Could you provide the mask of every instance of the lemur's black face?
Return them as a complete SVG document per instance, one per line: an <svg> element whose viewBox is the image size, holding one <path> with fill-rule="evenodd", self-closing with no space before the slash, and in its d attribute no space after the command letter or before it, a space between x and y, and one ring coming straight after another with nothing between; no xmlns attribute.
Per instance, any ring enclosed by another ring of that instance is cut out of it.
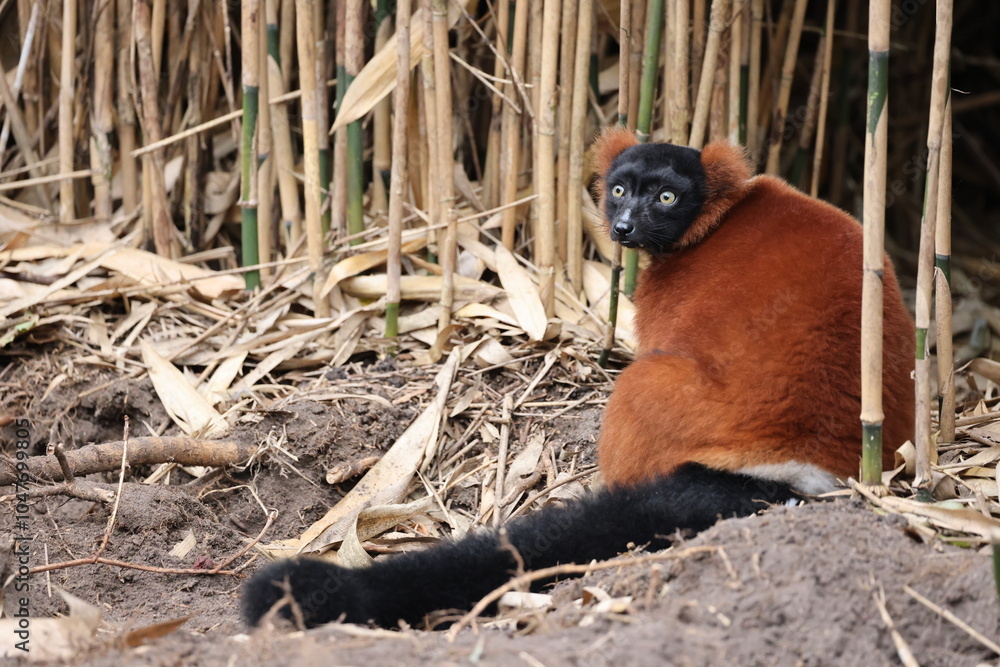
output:
<svg viewBox="0 0 1000 667"><path fill-rule="evenodd" d="M606 198L605 211L612 240L630 248L642 248L653 254L663 254L671 251L697 217L705 200L705 175L699 150L668 144L643 144L628 148L615 157L606 179Z"/></svg>

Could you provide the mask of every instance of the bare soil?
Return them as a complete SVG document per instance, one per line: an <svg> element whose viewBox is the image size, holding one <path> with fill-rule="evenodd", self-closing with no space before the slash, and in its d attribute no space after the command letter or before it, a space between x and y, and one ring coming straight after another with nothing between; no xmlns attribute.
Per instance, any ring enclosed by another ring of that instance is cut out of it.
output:
<svg viewBox="0 0 1000 667"><path fill-rule="evenodd" d="M760 516L726 522L673 548L676 555L653 564L629 565L632 555L621 558L621 566L558 584L554 591L555 610L482 621L450 643L443 632L389 632L334 625L302 633L271 629L248 633L239 616L239 589L244 576L263 564L259 557L237 576L160 573L102 565L80 565L33 576L31 616L38 618L66 611L56 586L100 607L107 627L99 636L108 642L80 656L80 665L460 664L603 665L608 664L753 665L898 664L898 650L875 600L884 594L886 612L909 650L925 665L979 665L999 658L955 625L916 601L904 588L909 586L995 640L1000 634L1000 614L987 551L922 542L902 518L878 516L859 501L842 500L774 509ZM340 499L352 484L330 485L324 480L327 469L377 455L391 445L418 412L427 396L393 402L432 376L380 365L337 371L327 381L357 387L388 400L289 400L244 416L229 437L255 443L279 437L283 452L246 471L172 471L166 482L143 484L151 470L128 470L120 507L104 557L159 567L208 569L243 548L265 525L264 507L280 510L266 540L295 537ZM63 441L70 447L122 438L122 416L128 414L134 435L163 429L168 420L148 380L125 380L119 371L84 368L46 393L58 371L46 360L25 361L22 386L3 385L2 415L29 418L37 454L48 441ZM109 507L54 495L33 502L31 530L34 537L33 566L87 557L99 546L109 521ZM522 436L533 422L543 421L554 449L571 453L577 467L591 464L601 410L583 405L551 417L529 416L516 419L512 433ZM177 631L136 648L115 648L111 640L123 631L179 618L190 617ZM597 612L586 586L621 600L612 612ZM13 508L0 503L0 534L13 530ZM485 373L483 379L502 394L510 379ZM170 551L191 534L196 548L179 557ZM584 395L557 385L558 398ZM117 482L117 473L91 476L95 481ZM10 424L2 430L5 443L14 439ZM455 502L473 505L476 499L457 495Z"/></svg>

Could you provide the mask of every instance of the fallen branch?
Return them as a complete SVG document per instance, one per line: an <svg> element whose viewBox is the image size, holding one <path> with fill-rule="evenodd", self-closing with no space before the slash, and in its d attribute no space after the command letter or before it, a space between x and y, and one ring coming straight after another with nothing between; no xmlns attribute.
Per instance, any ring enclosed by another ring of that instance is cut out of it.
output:
<svg viewBox="0 0 1000 667"><path fill-rule="evenodd" d="M129 439L126 465L133 466L173 462L183 465L218 467L246 462L257 451L254 445L228 441L206 440L180 436L176 437L148 437ZM124 444L121 440L84 447L65 453L73 475L81 476L99 472L118 470L122 464ZM37 478L64 482L63 472L55 456L39 456L28 458L28 474ZM0 471L0 486L13 484L17 473L12 469Z"/></svg>

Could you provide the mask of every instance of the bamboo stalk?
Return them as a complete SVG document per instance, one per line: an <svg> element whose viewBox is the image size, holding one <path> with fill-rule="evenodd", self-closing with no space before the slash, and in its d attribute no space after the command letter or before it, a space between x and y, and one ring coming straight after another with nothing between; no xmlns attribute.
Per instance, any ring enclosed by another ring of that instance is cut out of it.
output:
<svg viewBox="0 0 1000 667"><path fill-rule="evenodd" d="M689 67L690 43L689 8L689 0L673 0L672 9L673 14L672 25L674 30L673 51L667 67L675 71L675 87L670 96L671 117L669 131L669 143L685 144L688 138L688 125L690 118L690 71Z"/></svg>
<svg viewBox="0 0 1000 667"><path fill-rule="evenodd" d="M952 0L939 0L936 5L935 39L929 122L927 140L928 155L925 199L919 245L915 316L916 330L916 370L915 377L916 419L915 428L916 466L914 486L919 496L929 497L931 478L931 463L935 456L935 447L931 431L930 414L930 357L927 347L927 337L930 321L933 274L935 229L937 217L940 174L939 169L947 91L952 18Z"/></svg>
<svg viewBox="0 0 1000 667"><path fill-rule="evenodd" d="M372 176L372 211L378 216L387 216L392 159L390 98L386 97L376 105L373 111L372 132L373 139ZM377 26L374 51L378 52L385 47L391 32L391 22L387 20L386 0L379 0L378 7L375 18Z"/></svg>
<svg viewBox="0 0 1000 667"><path fill-rule="evenodd" d="M427 190L425 195L429 220L433 229L428 231L428 258L432 263L437 261L437 244L438 236L436 227L442 222L440 214L443 182L444 178L439 172L440 163L438 155L440 148L436 139L438 111L433 58L433 31L429 0L423 0L425 5L423 38L425 47L421 63L422 86L420 90L420 100L423 105L425 123L420 126L424 129L427 148L428 167Z"/></svg>
<svg viewBox="0 0 1000 667"><path fill-rule="evenodd" d="M882 487L882 426L884 419L882 400L883 330L883 289L885 197L888 107L888 70L891 0L872 0L869 6L869 70L867 120L865 151L863 215L864 230L863 251L862 333L861 354L862 407L861 414L863 455L862 459L861 482L872 487Z"/></svg>
<svg viewBox="0 0 1000 667"><path fill-rule="evenodd" d="M503 114L502 97L495 93L491 98L490 128L487 140L486 157L484 168L483 189L483 201L487 207L494 207L499 204L501 195L501 157ZM506 0L490 3L491 11L494 17L495 35L495 48L497 55L494 59L493 77L502 80L509 55L508 42L508 31L510 16L510 3Z"/></svg>
<svg viewBox="0 0 1000 667"><path fill-rule="evenodd" d="M706 45L706 30L707 0L694 0L691 14L692 22L691 45L691 65L692 69L691 78L693 86L700 86L700 77L704 64ZM692 88L692 99L696 98L698 94L698 88Z"/></svg>
<svg viewBox="0 0 1000 667"><path fill-rule="evenodd" d="M770 3L764 5L768 10L768 20L765 24L768 36L768 56L767 65L764 69L758 97L760 105L758 112L758 153L762 158L767 149L763 142L770 139L768 132L769 122L772 116L772 108L775 101L773 90L776 78L780 76L779 63L783 63L783 56L785 52L793 14L798 0L783 0L776 27L771 20Z"/></svg>
<svg viewBox="0 0 1000 667"><path fill-rule="evenodd" d="M788 178L789 182L805 190L803 181L806 176L809 148L812 143L819 110L820 91L824 64L823 60L825 51L825 36L821 36L819 42L812 72L806 106L806 114L801 127L795 155L791 171Z"/></svg>
<svg viewBox="0 0 1000 667"><path fill-rule="evenodd" d="M647 0L632 0L631 30L629 37L629 88L627 126L634 130L637 123L641 91L642 63L645 45L644 30Z"/></svg>
<svg viewBox="0 0 1000 667"><path fill-rule="evenodd" d="M766 172L770 174L778 174L780 167L780 159L788 105L803 24L807 0L796 0L782 67L778 98L773 114Z"/></svg>
<svg viewBox="0 0 1000 667"><path fill-rule="evenodd" d="M728 136L730 141L735 144L740 143L740 134L741 64L743 29L743 24L749 0L734 0L732 10L732 18L730 30L731 37L729 49L728 114Z"/></svg>
<svg viewBox="0 0 1000 667"><path fill-rule="evenodd" d="M101 221L110 221L113 211L111 188L113 165L111 135L114 130L114 33L115 9L113 0L96 0L93 10L95 15L94 52L94 95L91 122L92 130L90 155L94 189L94 216Z"/></svg>
<svg viewBox="0 0 1000 667"><path fill-rule="evenodd" d="M282 224L289 232L289 248L296 246L303 233L298 184L295 174L295 158L288 115L288 108L284 103L278 104L268 103L271 116L271 134L274 151L273 162L277 176ZM278 0L266 0L267 66L267 82L269 99L280 97L286 92L284 70L292 69L290 61L284 60L281 51L282 35L295 27L279 24ZM285 21L288 16L294 21L294 0L281 0L281 20ZM292 7L292 11L286 11L286 6Z"/></svg>
<svg viewBox="0 0 1000 667"><path fill-rule="evenodd" d="M363 206L364 184L364 171L361 120L348 124L347 131L347 228L349 235L354 236L364 232L364 213ZM364 53L364 29L363 22L364 0L348 0L345 33L345 71L347 88L363 68ZM361 242L361 237L355 237L350 244L355 245Z"/></svg>
<svg viewBox="0 0 1000 667"><path fill-rule="evenodd" d="M537 188L534 254L540 277L540 292L546 315L551 316L554 308L555 286L555 190L555 108L557 103L556 82L558 59L558 33L560 18L560 0L545 0L542 27L542 34L546 37L542 44L537 126L535 137L535 168L537 172Z"/></svg>
<svg viewBox="0 0 1000 667"><path fill-rule="evenodd" d="M581 85L581 81L576 75L579 64L575 58L577 48L580 48L577 16L587 11L587 0L580 3L563 2L560 32L561 36L559 62L558 123L558 151L557 200L556 204L558 233L557 238L558 253L564 266L568 260L568 242L570 207L570 200L573 195L571 187L571 129L576 111L576 96L575 85ZM582 82L583 103L586 104L587 69L585 69L585 77ZM588 58L587 65L589 69L590 42L582 46Z"/></svg>
<svg viewBox="0 0 1000 667"><path fill-rule="evenodd" d="M258 191L258 174L256 137L259 96L259 0L242 0L241 9L243 115L242 120L241 167L242 251L241 266L251 266L259 264L257 195ZM245 271L246 288L251 291L260 285L260 270Z"/></svg>
<svg viewBox="0 0 1000 667"><path fill-rule="evenodd" d="M568 176L569 180L566 225L567 232L566 247L566 269L574 293L579 293L583 287L583 235L582 208L585 136L587 125L588 97L588 80L590 68L590 45L593 27L593 0L583 0L579 7L579 20L577 28L570 131Z"/></svg>
<svg viewBox="0 0 1000 667"><path fill-rule="evenodd" d="M633 30L632 19L632 6L630 0L624 0L620 3L619 38L619 79L620 83L618 103L618 124L627 127L631 100L631 58ZM599 360L600 367L606 367L614 344L617 321L621 270L622 272L622 245L614 244L609 292L609 316Z"/></svg>
<svg viewBox="0 0 1000 667"><path fill-rule="evenodd" d="M311 74L316 69L315 34L313 28L304 17L314 17L313 0L296 0L296 27L301 92L301 108L305 181L304 185L307 247L310 266L313 272L313 292L315 299L314 307L318 317L327 317L330 313L328 300L317 298L325 281L325 272L323 268L323 235L321 215L321 203L322 197L320 176L316 113L317 109L316 80Z"/></svg>
<svg viewBox="0 0 1000 667"><path fill-rule="evenodd" d="M401 296L401 252L403 216L403 209L407 188L407 116L409 111L410 73L410 21L412 10L410 0L399 0L397 7L396 24L397 54L396 84L393 101L395 112L393 121L391 177L388 222L387 294L385 337L392 338L398 337L398 319Z"/></svg>
<svg viewBox="0 0 1000 667"><path fill-rule="evenodd" d="M661 108L662 119L661 123L665 133L665 142L673 143L672 132L673 98L677 91L679 78L676 68L676 64L671 60L675 50L674 44L676 36L674 0L666 0L664 9L665 19L664 31L661 40L662 81L661 86L662 103Z"/></svg>
<svg viewBox="0 0 1000 667"><path fill-rule="evenodd" d="M331 179L331 162L329 130L330 124L329 117L330 113L329 90L326 84L328 78L328 54L324 2L320 1L314 4L313 25L316 43L316 69L314 75L316 79L317 127L317 144L320 180L322 192L321 211L322 228L325 235L330 230L332 217L332 206L329 186ZM363 53L359 58L363 61Z"/></svg>
<svg viewBox="0 0 1000 667"><path fill-rule="evenodd" d="M952 101L949 89L946 93L947 100L942 127L939 169L939 190L935 236L935 265L938 270L935 294L935 318L937 325L937 353L938 385L940 398L939 411L940 442L953 442L955 438L955 411L956 407L952 336L953 336L950 270L951 244L952 166Z"/></svg>
<svg viewBox="0 0 1000 667"><path fill-rule="evenodd" d="M447 0L432 0L431 6L434 53L434 72L437 120L435 141L438 145L438 173L441 180L440 215L446 226L440 257L443 278L438 331L443 331L450 325L452 308L454 300L454 283L457 264L457 215L454 198L454 157L452 119L451 68L448 43L448 31Z"/></svg>
<svg viewBox="0 0 1000 667"><path fill-rule="evenodd" d="M701 150L704 144L712 90L712 82L720 49L721 39L721 34L725 27L729 6L729 0L714 0L711 7L709 28L695 106L691 133L688 145Z"/></svg>
<svg viewBox="0 0 1000 667"><path fill-rule="evenodd" d="M17 68L13 85L10 87L12 104L5 103L5 108L14 108L23 85L35 43L35 37L38 32L38 18L42 4L37 2L32 4L30 16L21 33L21 51L19 56ZM7 113L4 118L2 129L0 129L0 165L5 163L5 150L9 138L11 126L11 114ZM25 126L24 137L30 134ZM22 126L24 123L23 114L21 114Z"/></svg>
<svg viewBox="0 0 1000 667"><path fill-rule="evenodd" d="M131 154L136 145L135 130L136 120L135 109L133 105L130 48L119 48L118 55L117 131L118 135L122 189L122 205L126 215L135 210L139 203L138 186L138 171L137 158ZM118 44L132 44L132 0L116 0L116 27Z"/></svg>
<svg viewBox="0 0 1000 667"><path fill-rule="evenodd" d="M178 134L187 136L184 147L186 163L183 175L184 183L184 225L185 235L193 248L201 248L203 239L204 197L203 185L204 177L203 153L201 137L191 130L202 123L202 90L206 82L202 80L203 60L207 54L204 48L205 30L197 30L197 37L192 36L187 64L188 70L186 80L188 100L186 118L188 129ZM193 19L200 6L199 0L188 0L189 24L193 27ZM179 85L176 95L180 96Z"/></svg>
<svg viewBox="0 0 1000 667"><path fill-rule="evenodd" d="M158 77L153 67L150 5L148 0L137 0L134 9L135 21L134 25L136 48L139 58L140 90L142 105L142 123L146 141L154 143L162 139L162 129L159 109L158 86ZM153 240L156 253L165 257L175 257L174 227L170 217L163 170L164 164L162 148L144 156L144 178L148 184L150 198L144 198L144 209L150 210L150 235Z"/></svg>
<svg viewBox="0 0 1000 667"><path fill-rule="evenodd" d="M257 146L258 184L258 245L259 257L265 266L260 269L261 281L268 284L272 270L268 265L272 260L274 233L274 195L275 187L273 173L275 159L272 153L271 113L268 65L270 58L268 52L268 32L266 19L261 21L260 16L266 16L268 6L279 0L260 0L264 11L258 10L258 55L257 60L259 71L259 98L265 102L259 106L258 147Z"/></svg>
<svg viewBox="0 0 1000 667"><path fill-rule="evenodd" d="M643 143L650 141L652 116L655 99L656 78L664 20L664 0L650 0L646 12L645 46L643 53L641 87L636 125L636 135L639 141ZM638 252L632 249L624 249L623 255L625 266L624 291L630 297L636 288L638 272Z"/></svg>
<svg viewBox="0 0 1000 667"><path fill-rule="evenodd" d="M500 204L506 204L517 199L517 193L521 140L522 116L510 104L504 104L501 134L502 141L499 166L500 166L501 191ZM505 85L504 93L513 100L516 84L515 77L520 77L525 67L527 45L528 11L528 3L521 2L515 5L514 28L510 61L510 83ZM501 213L501 242L509 251L514 249L517 214L516 207L508 207Z"/></svg>
<svg viewBox="0 0 1000 667"><path fill-rule="evenodd" d="M816 134L816 143L814 152L810 191L811 196L817 197L825 143L826 125L832 64L832 49L834 38L834 23L836 8L836 0L828 0L826 20L824 31L824 42L823 65L820 96Z"/></svg>
<svg viewBox="0 0 1000 667"><path fill-rule="evenodd" d="M715 141L720 140L728 136L729 129L728 124L728 116L726 111L727 75L729 68L728 64L730 58L729 45L720 39L720 48L713 74L712 90L709 108L709 116L708 131L709 141ZM728 14L725 19L728 23Z"/></svg>
<svg viewBox="0 0 1000 667"><path fill-rule="evenodd" d="M74 67L76 52L77 5L76 0L63 0L61 65L59 87L59 122L58 133L60 173L65 175L74 171L74 137L73 106L75 91L75 74ZM73 180L67 177L60 182L60 219L64 224L76 218Z"/></svg>
<svg viewBox="0 0 1000 667"><path fill-rule="evenodd" d="M751 0L751 18L747 90L746 115L746 145L757 163L760 149L759 143L758 116L760 105L759 95L760 91L761 57L761 48L764 0Z"/></svg>
<svg viewBox="0 0 1000 667"><path fill-rule="evenodd" d="M281 90L291 90L292 72L292 61L296 48L295 44L296 34L296 2L292 0L280 0L280 31L278 39L278 51L279 57L278 62L286 64L282 70L282 83ZM276 91L277 87L272 89Z"/></svg>
<svg viewBox="0 0 1000 667"><path fill-rule="evenodd" d="M347 234L348 165L348 130L345 126L336 132L334 138L333 158L332 181L321 186L329 191L330 221L324 232L332 228L336 234ZM349 83L349 78L346 73L346 33L348 13L348 3L355 0L336 0L335 54L337 87L336 98L336 107L339 111Z"/></svg>

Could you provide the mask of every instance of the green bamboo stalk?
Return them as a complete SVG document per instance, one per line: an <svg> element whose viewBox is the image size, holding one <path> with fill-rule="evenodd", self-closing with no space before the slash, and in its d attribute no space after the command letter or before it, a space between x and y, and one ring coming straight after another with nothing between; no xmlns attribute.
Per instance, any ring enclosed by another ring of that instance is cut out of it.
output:
<svg viewBox="0 0 1000 667"><path fill-rule="evenodd" d="M890 0L871 0L869 12L869 67L865 153L863 216L864 229L863 250L862 335L861 356L862 408L860 417L863 431L861 482L874 487L882 486L882 427L884 416L882 401L883 317L883 285L885 194L888 104L887 97L890 26Z"/></svg>
<svg viewBox="0 0 1000 667"><path fill-rule="evenodd" d="M619 40L619 81L618 124L627 127L630 93L630 58L632 34L632 16L630 0L624 0L620 3ZM599 359L599 365L606 368L614 342L617 320L620 289L620 278L622 270L622 245L614 244L610 284L608 325Z"/></svg>
<svg viewBox="0 0 1000 667"><path fill-rule="evenodd" d="M362 133L361 120L350 123L347 127L347 220L348 234L353 236L350 245L356 245L364 240L358 236L364 229L363 204L364 185ZM364 29L363 22L364 2L360 0L348 0L347 21L345 33L345 69L346 81L345 92L362 69L364 54Z"/></svg>
<svg viewBox="0 0 1000 667"><path fill-rule="evenodd" d="M662 33L664 22L664 0L649 0L647 8L646 38L642 69L640 100L637 118L636 135L641 143L649 142L651 134L651 126ZM632 249L625 249L623 253L625 264L625 273L624 290L629 297L633 294L637 283L638 267L638 253Z"/></svg>
<svg viewBox="0 0 1000 667"><path fill-rule="evenodd" d="M259 0L243 0L241 8L242 61L243 106L241 156L242 266L259 265L258 232L257 187L256 135L259 95L259 22ZM255 269L244 273L247 290L252 290L260 285L260 271Z"/></svg>
<svg viewBox="0 0 1000 667"><path fill-rule="evenodd" d="M951 245L952 165L952 103L949 88L946 92L947 100L941 137L941 147L939 169L940 175L938 205L935 235L935 265L939 272L939 279L935 291L935 309L938 347L937 351L940 442L953 442L955 438L955 384L952 342L953 332L950 273Z"/></svg>

